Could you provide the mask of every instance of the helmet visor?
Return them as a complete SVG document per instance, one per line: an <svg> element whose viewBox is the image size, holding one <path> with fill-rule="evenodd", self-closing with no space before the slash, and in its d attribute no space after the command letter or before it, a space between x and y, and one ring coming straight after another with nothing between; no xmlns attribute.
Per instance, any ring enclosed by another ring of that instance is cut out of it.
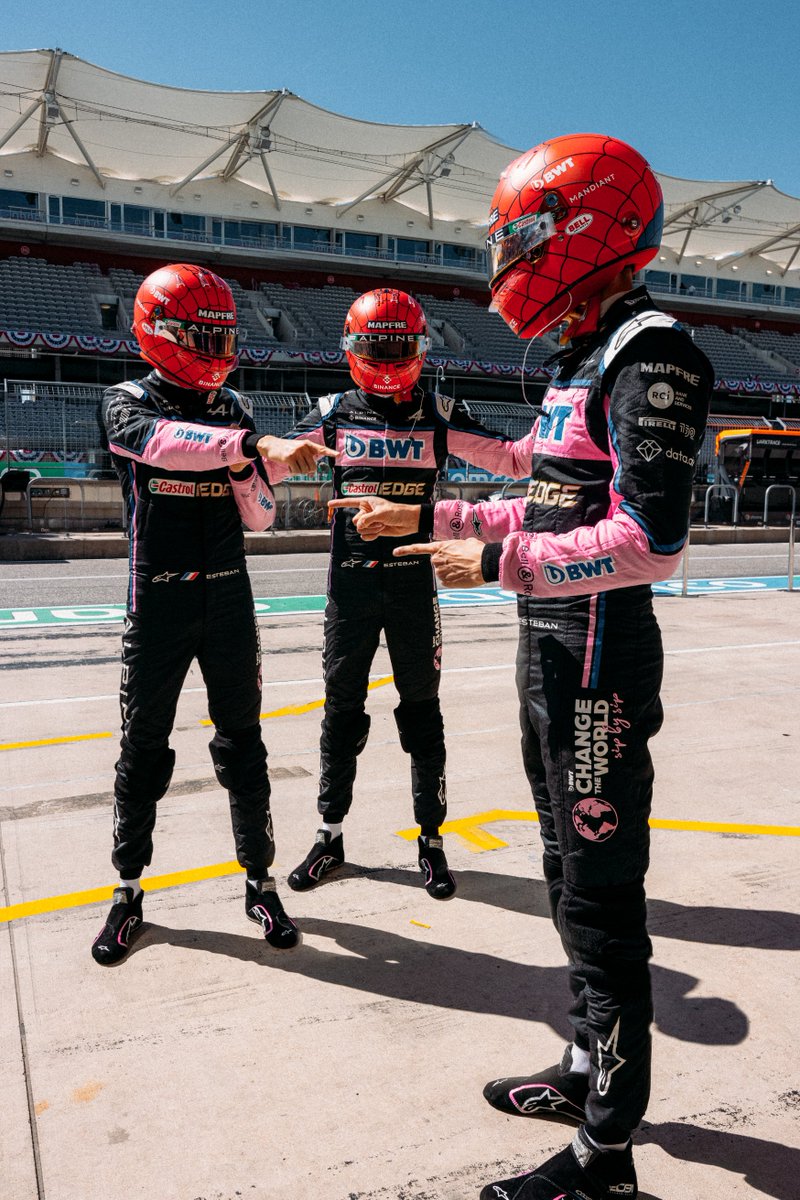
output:
<svg viewBox="0 0 800 1200"><path fill-rule="evenodd" d="M393 332L384 334L376 333L368 333L364 334L354 333L345 334L341 340L341 348L364 360L380 363L390 363L412 361L425 355L430 347L430 338L424 334L412 333L406 334Z"/></svg>
<svg viewBox="0 0 800 1200"><path fill-rule="evenodd" d="M545 243L557 231L554 216L551 212L528 213L497 229L488 237L486 242L490 268L490 287L494 287L501 275L517 262L539 251L535 257L541 257Z"/></svg>
<svg viewBox="0 0 800 1200"><path fill-rule="evenodd" d="M199 355L210 358L232 359L237 354L238 330L237 326L217 325L195 321L184 321L172 319L161 319L154 322L154 334L159 336Z"/></svg>

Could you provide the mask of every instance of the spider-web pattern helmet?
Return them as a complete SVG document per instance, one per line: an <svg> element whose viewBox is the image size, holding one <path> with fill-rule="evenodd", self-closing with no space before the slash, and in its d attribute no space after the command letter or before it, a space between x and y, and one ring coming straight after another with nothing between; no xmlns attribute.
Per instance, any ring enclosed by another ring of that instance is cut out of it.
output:
<svg viewBox="0 0 800 1200"><path fill-rule="evenodd" d="M141 356L170 381L186 388L208 390L221 386L238 363L236 307L230 287L223 279L207 269L189 264L172 264L158 269L145 279L138 290L134 305L133 331L138 341Z"/></svg>
<svg viewBox="0 0 800 1200"><path fill-rule="evenodd" d="M502 174L492 202L487 245L493 306L516 334L526 339L543 334L600 292L628 264L639 270L657 254L663 226L663 200L660 185L646 160L630 146L616 138L595 134L576 134L554 138L531 149L510 164Z"/></svg>

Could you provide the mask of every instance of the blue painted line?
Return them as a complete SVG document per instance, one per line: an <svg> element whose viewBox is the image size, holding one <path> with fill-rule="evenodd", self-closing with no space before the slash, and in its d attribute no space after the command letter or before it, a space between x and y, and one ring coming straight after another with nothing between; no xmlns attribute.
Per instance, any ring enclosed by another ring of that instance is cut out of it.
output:
<svg viewBox="0 0 800 1200"><path fill-rule="evenodd" d="M118 624L123 621L126 609L124 604L98 604L51 607L21 607L14 609L0 609L0 629L20 629L41 626L79 626ZM737 578L693 579L688 582L688 594L694 596L745 593L753 594L787 589L787 576L758 576ZM517 594L496 587L483 586L471 589L439 589L439 601L442 608L454 608L516 603ZM306 614L324 611L325 595L261 598L255 600L256 614L262 618ZM678 578L653 585L655 596L673 596L681 594L682 580ZM800 592L800 576L795 576L795 586Z"/></svg>

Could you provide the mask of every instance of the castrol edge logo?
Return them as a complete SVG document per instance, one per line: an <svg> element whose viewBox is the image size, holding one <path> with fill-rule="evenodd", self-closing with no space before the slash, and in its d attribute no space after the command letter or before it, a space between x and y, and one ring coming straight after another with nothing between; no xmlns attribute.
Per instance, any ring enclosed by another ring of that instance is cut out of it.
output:
<svg viewBox="0 0 800 1200"><path fill-rule="evenodd" d="M186 497L219 498L230 495L231 491L230 484L214 481L202 481L198 482L163 478L152 478L148 485L148 490L155 495L178 497Z"/></svg>

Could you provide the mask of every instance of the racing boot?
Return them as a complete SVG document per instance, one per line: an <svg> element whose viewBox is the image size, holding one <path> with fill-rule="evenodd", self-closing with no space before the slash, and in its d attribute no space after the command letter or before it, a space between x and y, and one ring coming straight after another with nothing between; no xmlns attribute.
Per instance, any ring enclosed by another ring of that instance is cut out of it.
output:
<svg viewBox="0 0 800 1200"><path fill-rule="evenodd" d="M493 1080L486 1084L483 1094L488 1103L505 1114L549 1119L561 1122L583 1123L586 1119L585 1105L589 1089L589 1075L572 1071L572 1044L566 1046L561 1063L527 1077L509 1077Z"/></svg>
<svg viewBox="0 0 800 1200"><path fill-rule="evenodd" d="M134 899L133 888L121 886L114 889L111 909L103 927L92 944L92 955L95 961L102 965L112 965L120 961L127 955L133 935L142 928L142 902L144 893L140 890Z"/></svg>
<svg viewBox="0 0 800 1200"><path fill-rule="evenodd" d="M248 919L260 925L266 942L274 949L280 950L292 949L299 945L302 939L297 927L285 911L278 895L275 880L268 878L255 883L248 880L246 884L245 909Z"/></svg>
<svg viewBox="0 0 800 1200"><path fill-rule="evenodd" d="M425 889L431 897L438 900L450 899L456 892L456 881L449 869L443 846L443 839L439 836L429 836L423 835L418 838L418 860L420 869L425 877Z"/></svg>
<svg viewBox="0 0 800 1200"><path fill-rule="evenodd" d="M317 833L315 842L305 859L288 875L288 885L295 891L309 890L317 886L323 878L344 864L343 836L340 834L333 838L329 831L320 829Z"/></svg>
<svg viewBox="0 0 800 1200"><path fill-rule="evenodd" d="M555 1155L532 1172L513 1178L486 1185L480 1193L480 1200L618 1200L622 1198L633 1200L639 1193L630 1142L624 1150L600 1150L589 1141L584 1129L580 1128L575 1135L571 1146Z"/></svg>

